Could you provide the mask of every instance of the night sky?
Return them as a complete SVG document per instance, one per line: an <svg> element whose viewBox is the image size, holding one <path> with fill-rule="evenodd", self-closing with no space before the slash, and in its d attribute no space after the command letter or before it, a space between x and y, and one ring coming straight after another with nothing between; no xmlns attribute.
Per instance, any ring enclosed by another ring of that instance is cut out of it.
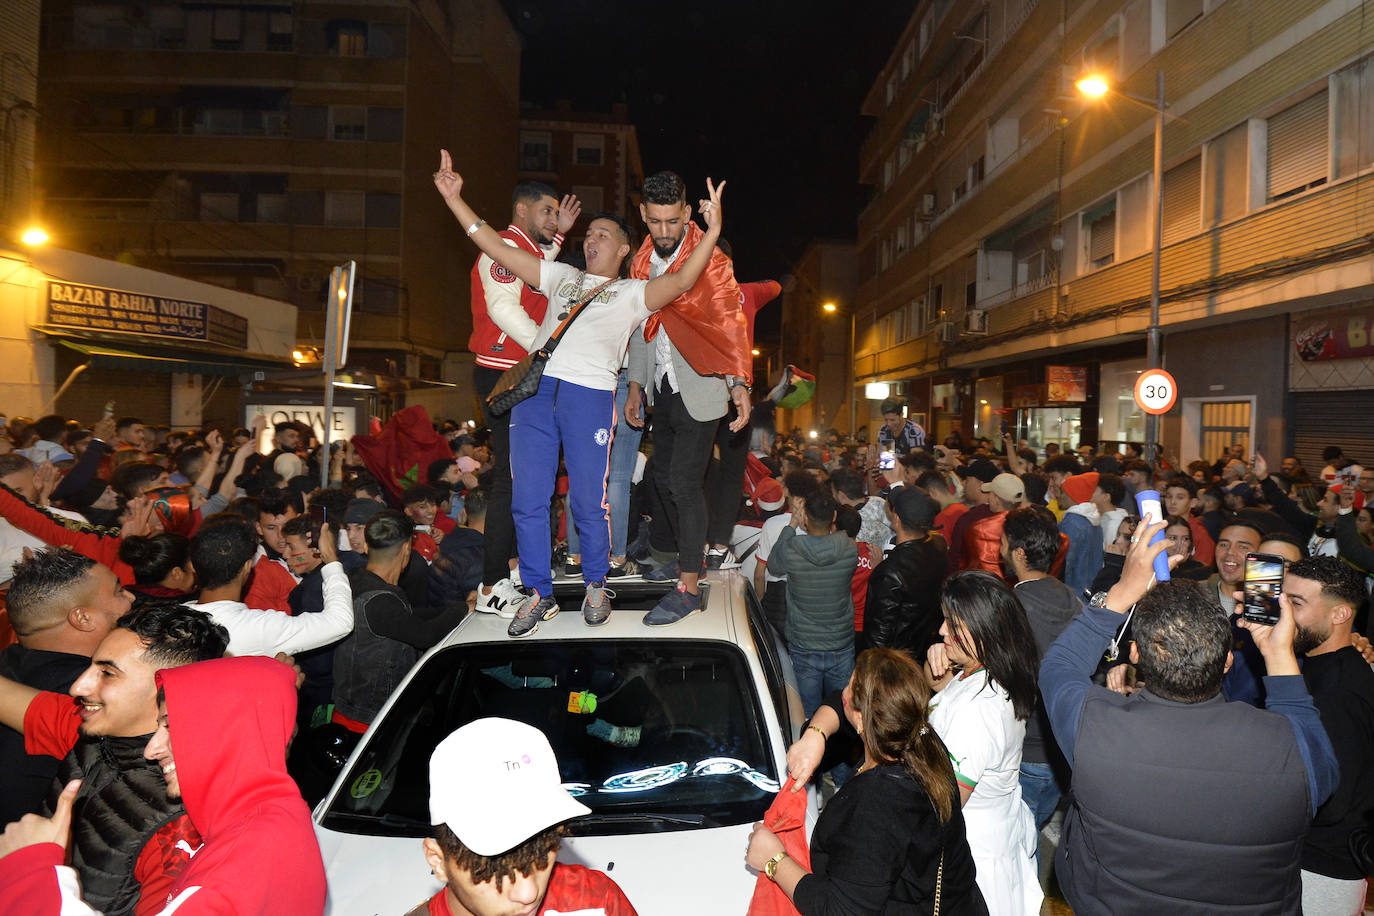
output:
<svg viewBox="0 0 1374 916"><path fill-rule="evenodd" d="M725 235L732 243L740 280L780 279L812 238L853 238L864 191L857 183L857 151L870 120L859 117L859 106L914 8L914 3L859 0L850 3L770 0L691 0L678 4L599 0L501 0L522 39L522 100L538 107L551 107L558 98L571 99L574 109L608 111L612 102L624 102L637 129L646 174L669 168L684 176L693 199L705 196L705 177L727 178ZM760 333L776 322L776 306L760 313Z"/></svg>

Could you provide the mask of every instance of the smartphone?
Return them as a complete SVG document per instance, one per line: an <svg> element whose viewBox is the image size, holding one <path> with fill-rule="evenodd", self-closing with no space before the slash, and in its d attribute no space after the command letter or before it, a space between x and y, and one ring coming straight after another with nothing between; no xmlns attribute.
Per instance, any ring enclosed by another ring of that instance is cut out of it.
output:
<svg viewBox="0 0 1374 916"><path fill-rule="evenodd" d="M1276 555L1249 553L1246 558L1245 574L1243 586L1243 602L1242 619L1269 625L1277 624L1280 618L1279 597L1281 593L1285 567L1283 558Z"/></svg>
<svg viewBox="0 0 1374 916"><path fill-rule="evenodd" d="M318 548L319 544L319 539L321 528L327 523L327 514L325 506L316 504L312 504L309 508L309 513L311 521L310 544L311 548Z"/></svg>
<svg viewBox="0 0 1374 916"><path fill-rule="evenodd" d="M892 451L880 451L878 467L881 470L889 470L895 468L895 453Z"/></svg>

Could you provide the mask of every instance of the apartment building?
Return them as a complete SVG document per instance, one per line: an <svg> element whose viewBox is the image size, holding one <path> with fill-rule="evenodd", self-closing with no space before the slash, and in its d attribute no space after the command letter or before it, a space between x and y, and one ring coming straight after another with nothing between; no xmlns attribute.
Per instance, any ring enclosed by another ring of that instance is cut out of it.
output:
<svg viewBox="0 0 1374 916"><path fill-rule="evenodd" d="M814 430L821 439L828 429L846 430L852 427L851 415L856 404L846 380L851 374L851 340L856 316L850 308L856 293L856 255L853 241L821 240L810 243L795 263L779 301L766 308L781 308L780 345L756 342L764 361L755 360L755 389L772 387L779 380L783 365L793 364L816 377L815 397L801 408L777 411L776 429L782 433L798 427L807 436Z"/></svg>
<svg viewBox="0 0 1374 916"><path fill-rule="evenodd" d="M1310 468L1327 443L1374 458L1374 431L1355 421L1374 406L1374 347L1369 335L1374 285L1371 196L1374 191L1374 31L1360 3L1337 0L992 0L980 3L920 1L861 110L875 120L861 150L861 177L873 197L859 216L859 293L854 385L883 381L929 417L933 432L996 437L1003 423L1034 444L1139 441L1145 424L1131 397L1135 376L1145 368L1154 221L1154 103L1157 75L1163 72L1167 116L1163 134L1161 305L1164 366L1178 379L1179 401L1160 426L1164 453L1181 458L1213 457L1234 440L1273 456L1296 452ZM1074 88L1089 73L1105 76L1114 90L1093 101Z"/></svg>
<svg viewBox="0 0 1374 916"><path fill-rule="evenodd" d="M330 269L350 259L357 261L350 365L384 374L413 389L420 379L454 382L458 387L403 392L386 406L425 401L435 413L471 415L468 270L477 254L436 195L431 178L440 147L450 148L476 210L498 221L508 211L518 133L519 41L497 0L354 0L350 2L178 2L167 0L51 0L43 4L38 171L44 214L55 242L66 247L293 304L299 311L293 350L321 345Z"/></svg>
<svg viewBox="0 0 1374 916"><path fill-rule="evenodd" d="M573 111L570 101L558 101L553 110L526 109L521 113L520 124L518 171L520 179L545 181L564 194L575 194L582 203L583 222L598 211L613 212L638 225L644 171L635 126L629 122L627 107L622 104L614 104L609 113ZM580 237L582 233L575 227L574 235Z"/></svg>

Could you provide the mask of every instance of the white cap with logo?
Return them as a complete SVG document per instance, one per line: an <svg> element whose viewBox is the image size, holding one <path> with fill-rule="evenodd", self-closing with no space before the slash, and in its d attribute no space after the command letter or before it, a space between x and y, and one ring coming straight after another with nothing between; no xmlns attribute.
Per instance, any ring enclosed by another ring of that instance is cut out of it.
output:
<svg viewBox="0 0 1374 916"><path fill-rule="evenodd" d="M478 855L495 856L512 849L542 831L567 820L590 813L590 809L575 800L562 786L558 764L545 734L528 724L506 719L484 717L460 727L437 745L430 759L430 808L432 824L446 824L463 844Z"/></svg>

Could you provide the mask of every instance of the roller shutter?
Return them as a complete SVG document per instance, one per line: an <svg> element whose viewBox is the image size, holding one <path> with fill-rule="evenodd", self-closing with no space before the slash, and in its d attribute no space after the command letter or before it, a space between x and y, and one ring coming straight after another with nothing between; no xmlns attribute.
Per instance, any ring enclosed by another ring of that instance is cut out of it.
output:
<svg viewBox="0 0 1374 916"><path fill-rule="evenodd" d="M1369 417L1374 416L1374 390L1347 390L1328 392L1300 392L1295 394L1294 453L1311 475L1315 476L1326 463L1321 459L1322 450L1331 445L1341 446L1344 454L1367 466L1374 462L1374 426L1367 422Z"/></svg>
<svg viewBox="0 0 1374 916"><path fill-rule="evenodd" d="M1268 119L1268 199L1273 200L1324 182L1328 172L1328 92L1322 91Z"/></svg>

